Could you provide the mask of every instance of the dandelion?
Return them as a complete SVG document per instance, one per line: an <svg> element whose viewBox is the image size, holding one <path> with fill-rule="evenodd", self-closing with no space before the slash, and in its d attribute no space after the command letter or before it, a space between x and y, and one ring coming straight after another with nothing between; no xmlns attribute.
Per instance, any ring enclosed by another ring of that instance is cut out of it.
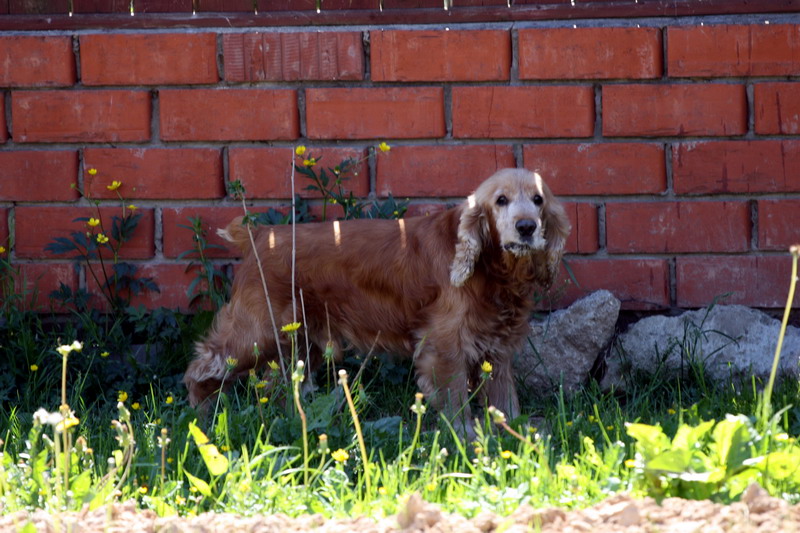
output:
<svg viewBox="0 0 800 533"><path fill-rule="evenodd" d="M636 467L637 464L635 460L633 459L627 459L624 463L624 465L628 468L632 468Z"/></svg>
<svg viewBox="0 0 800 533"><path fill-rule="evenodd" d="M379 494L383 496L387 495L388 492L386 488L384 487L379 487L377 490Z"/></svg>
<svg viewBox="0 0 800 533"><path fill-rule="evenodd" d="M6 252L6 248L4 246L0 246L0 254L2 254Z"/></svg>
<svg viewBox="0 0 800 533"><path fill-rule="evenodd" d="M169 395L165 400L166 404L171 404L175 401L174 400L173 396Z"/></svg>
<svg viewBox="0 0 800 533"><path fill-rule="evenodd" d="M70 412L67 417L63 418L63 420L56 424L55 428L56 432L60 433L70 428L75 426L79 424L79 419L77 418Z"/></svg>
<svg viewBox="0 0 800 533"><path fill-rule="evenodd" d="M302 323L296 322L285 325L281 327L281 332L290 333L297 331L300 327Z"/></svg>
<svg viewBox="0 0 800 533"><path fill-rule="evenodd" d="M263 380L259 380L255 385L256 389L265 389L267 385L267 382Z"/></svg>
<svg viewBox="0 0 800 533"><path fill-rule="evenodd" d="M268 398L267 397L263 397L259 399L259 402L262 404L266 404L268 402Z"/></svg>
<svg viewBox="0 0 800 533"><path fill-rule="evenodd" d="M341 448L331 453L331 455L334 460L339 463L344 463L348 458L349 457L348 452Z"/></svg>
<svg viewBox="0 0 800 533"><path fill-rule="evenodd" d="M271 370L276 371L280 368L279 367L276 361L272 360L268 362L268 365Z"/></svg>
<svg viewBox="0 0 800 533"><path fill-rule="evenodd" d="M81 352L83 346L82 343L76 340L70 345L62 345L55 349L61 356L65 357L69 355L73 351Z"/></svg>
<svg viewBox="0 0 800 533"><path fill-rule="evenodd" d="M391 147L390 145L385 142L381 142L378 146L378 148L380 151L385 153L386 152L390 151Z"/></svg>
<svg viewBox="0 0 800 533"><path fill-rule="evenodd" d="M669 415L673 415L676 414L676 410L672 408L669 408L667 411Z"/></svg>
<svg viewBox="0 0 800 533"><path fill-rule="evenodd" d="M510 459L512 456L513 455L511 451L505 450L504 449L501 453L501 457L504 459Z"/></svg>
<svg viewBox="0 0 800 533"><path fill-rule="evenodd" d="M303 165L306 167L310 167L315 166L317 162L315 158L311 157L313 158L305 159L304 158Z"/></svg>
<svg viewBox="0 0 800 533"><path fill-rule="evenodd" d="M96 239L99 244L105 244L109 242L109 238L103 234L101 233L97 235Z"/></svg>
<svg viewBox="0 0 800 533"><path fill-rule="evenodd" d="M98 171L94 168L91 168L87 170L87 171L89 175L94 176L96 175Z"/></svg>
<svg viewBox="0 0 800 533"><path fill-rule="evenodd" d="M141 406L139 402L135 402L131 404L131 408L134 410L138 410L142 407Z"/></svg>
<svg viewBox="0 0 800 533"><path fill-rule="evenodd" d="M99 225L100 224L100 220L92 217L88 220L87 225L91 227L95 227Z"/></svg>
<svg viewBox="0 0 800 533"><path fill-rule="evenodd" d="M127 206L127 209L134 211L138 209L137 205L131 204Z"/></svg>
<svg viewBox="0 0 800 533"><path fill-rule="evenodd" d="M117 180L113 180L110 185L109 184L106 188L110 191L114 191L120 188L122 184L121 182Z"/></svg>
<svg viewBox="0 0 800 533"><path fill-rule="evenodd" d="M228 357L225 359L225 363L228 371L231 371L235 369L238 363L237 359L233 357Z"/></svg>
<svg viewBox="0 0 800 533"><path fill-rule="evenodd" d="M436 485L435 482L429 482L425 487L426 490L431 492L435 490L436 489Z"/></svg>
<svg viewBox="0 0 800 533"><path fill-rule="evenodd" d="M118 391L118 402L124 403L128 398L128 393L125 391Z"/></svg>
<svg viewBox="0 0 800 533"><path fill-rule="evenodd" d="M573 422L571 421L567 421L566 424L567 427L571 427L573 424Z"/></svg>
<svg viewBox="0 0 800 533"><path fill-rule="evenodd" d="M104 351L100 353L100 356L103 358L107 358L110 354L110 352L106 351Z"/></svg>
<svg viewBox="0 0 800 533"><path fill-rule="evenodd" d="M304 145L300 145L295 148L295 154L299 156L300 156L304 155L306 151L306 147Z"/></svg>
<svg viewBox="0 0 800 533"><path fill-rule="evenodd" d="M145 486L141 486L143 487L139 487L138 492L143 495L148 493L148 488Z"/></svg>
<svg viewBox="0 0 800 533"><path fill-rule="evenodd" d="M614 429L614 426L612 425L608 425L607 424L606 429L610 431Z"/></svg>
<svg viewBox="0 0 800 533"><path fill-rule="evenodd" d="M485 374L491 374L493 368L492 364L488 361L484 361L481 366L481 371Z"/></svg>
<svg viewBox="0 0 800 533"><path fill-rule="evenodd" d="M175 500L175 503L180 506L180 505L184 505L186 503L186 499L185 498L181 496L177 496Z"/></svg>

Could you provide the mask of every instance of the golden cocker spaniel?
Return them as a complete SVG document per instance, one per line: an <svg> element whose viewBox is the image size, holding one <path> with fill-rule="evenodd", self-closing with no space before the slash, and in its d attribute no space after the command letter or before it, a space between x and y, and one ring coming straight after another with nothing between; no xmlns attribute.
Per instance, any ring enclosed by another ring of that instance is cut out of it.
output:
<svg viewBox="0 0 800 533"><path fill-rule="evenodd" d="M484 361L492 364L492 376L479 389L481 397L513 418L520 413L512 372L512 358L526 337L535 287L548 287L556 275L570 226L564 209L538 174L520 169L504 169L487 179L461 205L433 215L394 220L359 220L303 224L296 227L296 291L302 290L306 322L298 332L307 335L312 347L306 367L312 372L321 362L325 345L332 341L337 358L345 347L366 351L377 341L378 349L414 359L418 386L433 406L451 416L460 410L458 428L471 434L468 390L478 381ZM196 356L184 374L191 404L196 406L218 391L227 372L227 383L278 358L277 341L288 347L288 338L275 339L255 254L240 216L219 233L240 248L245 256L236 275L230 302L220 310L207 337L196 345ZM293 322L291 226L261 226L252 229L278 327ZM232 372L225 362L231 357L238 361ZM254 344L258 345L261 357L254 356Z"/></svg>

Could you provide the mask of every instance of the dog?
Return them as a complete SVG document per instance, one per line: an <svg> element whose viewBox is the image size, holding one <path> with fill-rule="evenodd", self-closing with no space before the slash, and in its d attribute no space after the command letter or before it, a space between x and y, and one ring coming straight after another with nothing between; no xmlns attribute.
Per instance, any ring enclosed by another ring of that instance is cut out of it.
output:
<svg viewBox="0 0 800 533"><path fill-rule="evenodd" d="M305 315L305 322L297 333L306 336L311 348L306 366L311 372L321 364L324 348L332 346L336 359L349 347L364 352L372 347L414 360L418 387L433 407L451 417L460 412L457 429L470 435L469 387L478 385L490 362L492 375L477 390L479 398L513 418L520 414L511 361L526 337L536 288L548 288L556 277L571 226L564 209L538 174L522 169L503 169L488 178L460 205L432 215L393 220L354 220L296 225L294 305L292 295L292 226L259 226L252 229L257 254L253 253L249 232L238 216L219 234L242 250L244 258L236 274L229 303L219 311L207 336L196 345L196 357L189 365L184 377L191 405L198 406L218 392L221 387L278 358L278 342L288 354L288 336L275 337L258 264L260 259L277 328ZM255 344L262 356L254 355Z"/></svg>

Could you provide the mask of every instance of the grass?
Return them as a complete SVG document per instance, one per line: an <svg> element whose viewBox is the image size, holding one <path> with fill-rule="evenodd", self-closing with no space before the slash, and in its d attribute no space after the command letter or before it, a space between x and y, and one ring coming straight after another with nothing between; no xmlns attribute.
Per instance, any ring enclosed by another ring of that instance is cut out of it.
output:
<svg viewBox="0 0 800 533"><path fill-rule="evenodd" d="M302 344L296 337L299 324L277 325L293 346L285 369L276 365L263 376L254 375L220 396L210 416L202 417L187 405L180 378L192 353L192 342L207 328L212 314L204 310L188 316L163 309L150 312L128 306L112 291L113 312L104 314L77 304L69 317L24 312L26 296L14 292L15 273L10 263L0 258L0 479L0 512L76 510L129 499L162 515L215 511L248 514L265 513L386 516L397 512L406 496L416 492L447 510L473 516L488 509L506 515L525 502L534 506L586 507L620 490L654 497L682 496L728 502L737 499L749 482L760 482L771 494L798 501L800 492L800 386L795 380L774 381L775 367L767 383L708 384L700 361L681 379L658 376L635 380L623 395L601 390L595 382L569 398L560 392L544 398L521 394L523 420L508 420L498 411L485 407L474 442L464 442L417 392L411 366L382 355L350 354L342 365L330 365L315 379L321 388L303 394ZM203 255L204 240L199 221L191 221L198 248L199 273L207 284L194 286L192 292L219 306L225 279ZM330 181L317 179L314 184L361 214L372 216L343 191L338 171ZM796 277L798 249L792 248L792 284L781 335L785 330ZM386 213L397 217L403 211L390 202ZM62 294L75 303L81 301L77 294ZM84 252L78 260L93 260ZM692 341L689 350L702 349Z"/></svg>

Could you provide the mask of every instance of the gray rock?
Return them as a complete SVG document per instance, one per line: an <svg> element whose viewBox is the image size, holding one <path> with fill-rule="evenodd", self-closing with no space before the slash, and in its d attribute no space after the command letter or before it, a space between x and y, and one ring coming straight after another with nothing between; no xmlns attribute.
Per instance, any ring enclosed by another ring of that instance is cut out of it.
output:
<svg viewBox="0 0 800 533"><path fill-rule="evenodd" d="M604 388L626 389L628 383L642 373L673 377L702 369L703 376L710 382L725 384L752 376L764 379L768 378L772 365L781 323L760 311L737 305L724 306L720 305L712 308L688 312L676 317L655 316L642 319L621 335L606 360L607 371L600 384ZM785 336L779 368L779 374L797 376L800 356L800 329L789 326Z"/></svg>
<svg viewBox="0 0 800 533"><path fill-rule="evenodd" d="M554 312L545 321L531 321L531 334L526 348L515 363L515 368L523 384L522 389L539 396L558 390L559 384L563 384L564 391L568 393L577 390L586 382L590 372L599 355L609 344L614 333L621 302L608 291L602 290L593 293L572 304L569 308Z"/></svg>

